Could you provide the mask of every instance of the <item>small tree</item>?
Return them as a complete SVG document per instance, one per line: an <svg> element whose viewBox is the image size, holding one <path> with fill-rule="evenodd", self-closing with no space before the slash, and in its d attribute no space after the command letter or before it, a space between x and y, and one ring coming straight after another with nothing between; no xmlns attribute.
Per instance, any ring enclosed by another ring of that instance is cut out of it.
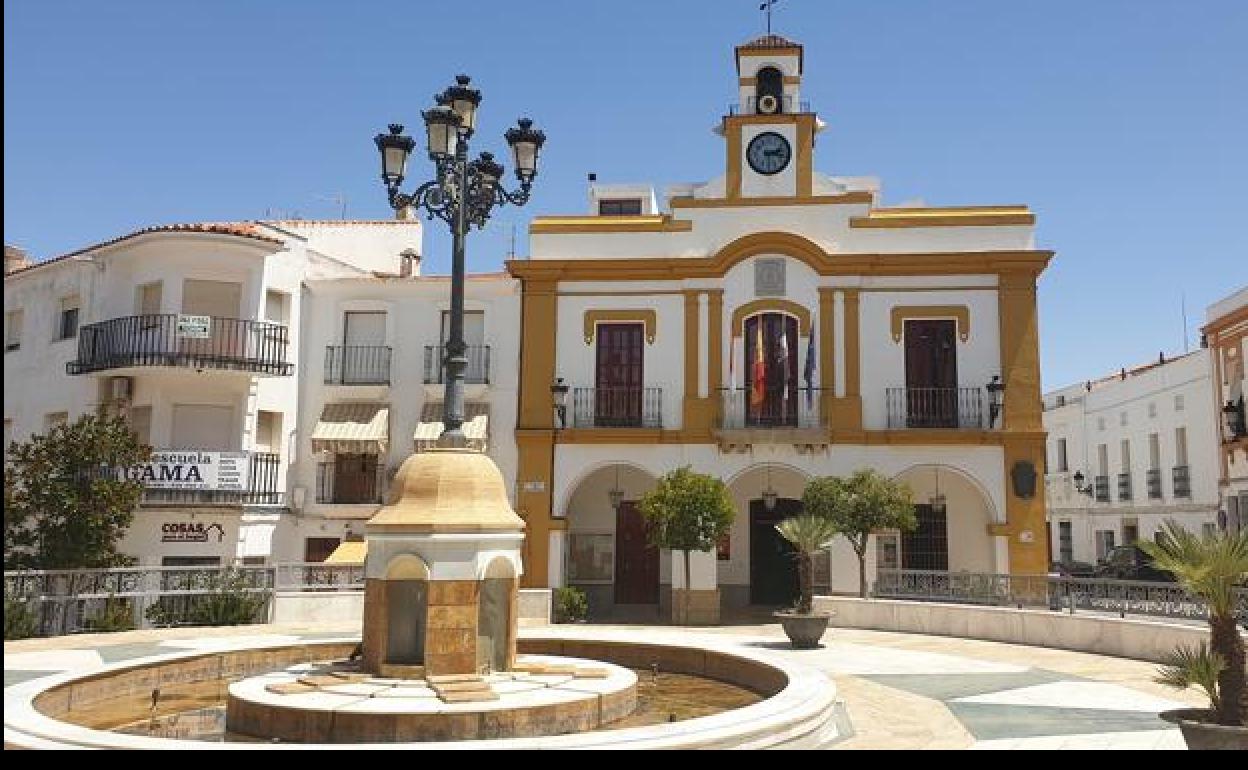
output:
<svg viewBox="0 0 1248 770"><path fill-rule="evenodd" d="M57 569L123 566L132 560L117 551L115 546L131 522L142 492L142 484L126 472L150 458L150 447L139 442L127 422L119 417L103 417L88 414L73 422L56 426L44 435L33 435L28 442L14 442L9 448L4 475L4 568Z"/></svg>
<svg viewBox="0 0 1248 770"><path fill-rule="evenodd" d="M877 530L894 529L908 531L917 526L910 489L904 483L896 482L870 469L862 469L847 478L827 477L812 479L805 488L802 500L804 512L828 520L835 529L849 541L859 560L860 596L866 598L866 554L870 535Z"/></svg>
<svg viewBox="0 0 1248 770"><path fill-rule="evenodd" d="M638 506L647 522L650 542L657 547L684 552L685 589L691 586L690 551L709 551L729 529L735 517L735 508L725 485L720 479L705 474L695 473L686 466L670 472L661 477L655 487L643 496Z"/></svg>
<svg viewBox="0 0 1248 770"><path fill-rule="evenodd" d="M797 552L799 571L799 599L795 610L799 614L811 614L813 599L813 555L828 545L838 532L828 519L806 513L803 514L786 519L775 525L778 532L793 545Z"/></svg>
<svg viewBox="0 0 1248 770"><path fill-rule="evenodd" d="M1178 653L1168 661L1161 680L1168 684L1186 687L1188 681L1199 684L1208 692L1216 721L1224 725L1248 725L1248 692L1244 641L1237 628L1237 588L1248 582L1248 530L1199 537L1172 521L1166 521L1156 542L1142 540L1137 543L1153 560L1156 567L1172 573L1183 588L1208 603L1211 651ZM1216 688L1210 687L1216 679Z"/></svg>

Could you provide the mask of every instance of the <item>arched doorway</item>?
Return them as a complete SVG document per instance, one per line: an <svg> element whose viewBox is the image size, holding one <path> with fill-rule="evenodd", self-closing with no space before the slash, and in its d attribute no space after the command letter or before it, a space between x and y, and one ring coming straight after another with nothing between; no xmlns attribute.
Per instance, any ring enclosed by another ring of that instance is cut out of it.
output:
<svg viewBox="0 0 1248 770"><path fill-rule="evenodd" d="M808 479L804 473L790 466L776 463L763 463L748 468L728 481L729 491L738 513L729 537L720 547L720 587L729 605L791 606L797 598L798 586L797 562L792 547L775 529L775 524L801 511L800 499ZM817 561L816 582L819 587L828 585L828 561L826 557Z"/></svg>
<svg viewBox="0 0 1248 770"><path fill-rule="evenodd" d="M798 320L784 313L760 313L746 319L744 324L746 425L750 427L796 427L798 413Z"/></svg>
<svg viewBox="0 0 1248 770"><path fill-rule="evenodd" d="M420 557L412 554L404 554L393 558L387 567L385 578L387 631L385 664L418 665L424 662L427 615L427 593L429 573L428 567Z"/></svg>
<svg viewBox="0 0 1248 770"><path fill-rule="evenodd" d="M646 526L636 503L657 482L654 476L638 467L622 463L613 463L594 469L579 481L569 495L566 510L568 522L568 540L567 583L585 590L593 615L608 612L618 605L650 605L657 607L660 600L660 584L663 571L660 550L650 545Z"/></svg>
<svg viewBox="0 0 1248 770"><path fill-rule="evenodd" d="M997 546L988 528L996 519L993 506L982 485L962 470L942 464L915 465L897 475L896 480L905 482L912 492L918 526L912 532L878 535L877 568L987 573L1001 571L1006 565L997 563Z"/></svg>
<svg viewBox="0 0 1248 770"><path fill-rule="evenodd" d="M750 596L751 604L771 606L789 606L796 601L799 587L796 552L792 545L778 533L775 524L801 512L801 500L788 498L776 498L769 509L766 499L751 500L749 504L750 528Z"/></svg>
<svg viewBox="0 0 1248 770"><path fill-rule="evenodd" d="M481 583L478 603L477 648L477 660L478 668L484 665L493 671L504 671L510 667L509 652L511 647L512 601L517 589L515 572L512 562L502 557L496 557L489 563Z"/></svg>

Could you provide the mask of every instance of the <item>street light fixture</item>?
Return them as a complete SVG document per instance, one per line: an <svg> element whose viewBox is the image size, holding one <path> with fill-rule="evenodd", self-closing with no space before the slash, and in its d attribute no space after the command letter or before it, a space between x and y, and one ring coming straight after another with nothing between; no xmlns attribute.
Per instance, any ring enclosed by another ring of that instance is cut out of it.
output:
<svg viewBox="0 0 1248 770"><path fill-rule="evenodd" d="M558 419L558 428L566 428L567 420L567 398L569 387L565 382L563 378L557 378L555 383L551 387L552 398Z"/></svg>
<svg viewBox="0 0 1248 770"><path fill-rule="evenodd" d="M766 477L766 487L762 490L761 496L766 512L772 512L776 509L778 501L778 494L772 486L771 481L770 465L765 465Z"/></svg>
<svg viewBox="0 0 1248 770"><path fill-rule="evenodd" d="M989 399L989 428L994 427L996 419L1002 410L1003 396L1005 388L1005 384L1001 382L999 375L994 375L989 383L985 386Z"/></svg>
<svg viewBox="0 0 1248 770"><path fill-rule="evenodd" d="M1085 480L1086 478L1082 471L1076 471L1073 476L1074 488L1079 493L1091 497L1094 491L1092 485L1085 484Z"/></svg>
<svg viewBox="0 0 1248 770"><path fill-rule="evenodd" d="M465 241L470 227L483 228L494 208L509 204L522 207L530 199L531 185L537 173L537 160L546 135L532 127L532 121L524 117L504 135L516 161L516 175L521 187L510 192L500 184L505 170L490 153L483 153L475 160L469 162L469 140L475 131L478 106L482 97L467 75L458 75L455 83L434 99L437 105L421 113L426 126L428 155L436 170L436 178L419 186L410 194L399 191L406 176L406 165L416 142L404 134L402 124L390 124L388 134L378 134L374 140L382 159L382 177L391 207L400 213L413 208L422 210L430 221L436 216L449 226L452 236L452 266L450 322L444 364L446 372L443 425L439 446L456 447L468 446L462 428L464 420L464 374L468 364L463 333L464 309Z"/></svg>
<svg viewBox="0 0 1248 770"><path fill-rule="evenodd" d="M1242 437L1248 432L1248 428L1245 424L1245 418L1242 399L1237 403L1233 400L1228 400L1222 410L1226 435L1226 440L1230 441Z"/></svg>

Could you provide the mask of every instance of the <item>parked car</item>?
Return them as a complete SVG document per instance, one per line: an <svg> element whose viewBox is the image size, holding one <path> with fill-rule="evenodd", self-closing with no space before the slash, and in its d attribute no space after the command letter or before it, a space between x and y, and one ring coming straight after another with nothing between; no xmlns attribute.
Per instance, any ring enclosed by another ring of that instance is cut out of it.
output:
<svg viewBox="0 0 1248 770"><path fill-rule="evenodd" d="M1136 545L1115 546L1098 564L1094 573L1095 577L1115 579L1167 582L1173 582L1173 575L1153 566L1151 559Z"/></svg>
<svg viewBox="0 0 1248 770"><path fill-rule="evenodd" d="M1093 577L1096 573L1097 565L1089 563L1076 561L1063 562L1059 561L1051 563L1049 570L1050 574L1065 577L1079 578L1084 577Z"/></svg>

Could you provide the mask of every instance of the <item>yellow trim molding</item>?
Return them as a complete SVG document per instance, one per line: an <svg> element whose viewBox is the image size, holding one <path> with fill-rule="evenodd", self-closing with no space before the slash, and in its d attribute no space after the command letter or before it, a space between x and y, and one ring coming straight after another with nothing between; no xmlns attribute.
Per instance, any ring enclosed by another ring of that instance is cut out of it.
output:
<svg viewBox="0 0 1248 770"><path fill-rule="evenodd" d="M744 199L740 198L696 198L689 196L677 196L669 199L670 208L718 208L741 207L778 206L852 204L871 204L874 200L874 193L866 190L830 195L808 195L753 197Z"/></svg>
<svg viewBox="0 0 1248 770"><path fill-rule="evenodd" d="M739 85L743 87L753 86L757 85L757 76L739 77ZM786 85L799 85L802 77L798 76L783 75L783 83Z"/></svg>
<svg viewBox="0 0 1248 770"><path fill-rule="evenodd" d="M791 301L779 298L765 298L752 301L736 308L733 313L731 334L734 338L742 336L744 323L747 318L765 312L775 312L789 315L798 319L800 336L809 336L811 324L811 315L809 310L802 306Z"/></svg>
<svg viewBox="0 0 1248 770"><path fill-rule="evenodd" d="M883 208L871 210L866 217L850 217L850 228L901 228L922 227L1035 225L1035 215L1025 206L1000 206L936 207L914 208Z"/></svg>
<svg viewBox="0 0 1248 770"><path fill-rule="evenodd" d="M654 344L657 333L657 312L652 309L610 310L596 309L584 311L583 327L584 337L586 345L593 344L597 323L635 322L644 324L647 343Z"/></svg>
<svg viewBox="0 0 1248 770"><path fill-rule="evenodd" d="M904 321L908 319L927 319L952 318L956 320L959 339L963 342L967 342L970 334L970 315L969 308L965 305L942 305L940 306L894 306L891 310L891 332L894 342L901 342L904 329Z"/></svg>
<svg viewBox="0 0 1248 770"><path fill-rule="evenodd" d="M694 228L691 220L674 220L669 215L615 216L575 216L536 217L528 227L531 234L631 233L644 232L689 232Z"/></svg>

